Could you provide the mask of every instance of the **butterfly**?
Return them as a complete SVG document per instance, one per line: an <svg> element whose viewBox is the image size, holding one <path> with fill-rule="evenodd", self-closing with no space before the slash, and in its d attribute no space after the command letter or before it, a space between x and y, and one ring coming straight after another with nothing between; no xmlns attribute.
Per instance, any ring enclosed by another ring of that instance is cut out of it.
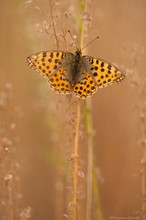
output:
<svg viewBox="0 0 146 220"><path fill-rule="evenodd" d="M27 58L27 62L30 67L38 71L41 75L47 79L50 86L55 91L60 94L71 94L72 92L78 97L83 99L90 96L96 92L98 88L102 88L110 85L122 82L125 76L118 68L111 64L101 59L96 58L91 56L82 56L82 51L78 49L74 54L69 52L57 51L44 51L37 53L33 54Z"/></svg>

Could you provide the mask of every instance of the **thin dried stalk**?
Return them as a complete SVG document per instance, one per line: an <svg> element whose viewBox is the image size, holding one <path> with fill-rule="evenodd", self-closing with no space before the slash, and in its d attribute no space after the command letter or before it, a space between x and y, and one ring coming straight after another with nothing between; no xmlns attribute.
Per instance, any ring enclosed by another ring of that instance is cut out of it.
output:
<svg viewBox="0 0 146 220"><path fill-rule="evenodd" d="M78 180L77 182L78 172L78 149L79 133L80 117L80 99L78 99L77 108L77 116L76 120L75 137L74 147L73 164L73 205L74 203L73 212L73 220L77 220L77 186Z"/></svg>
<svg viewBox="0 0 146 220"><path fill-rule="evenodd" d="M49 0L50 6L50 11L52 23L53 30L56 42L57 47L59 50L60 44L59 46L59 41L57 37L56 29L54 21L53 12L51 1L52 0Z"/></svg>
<svg viewBox="0 0 146 220"><path fill-rule="evenodd" d="M91 218L91 213L92 197L92 181L93 165L93 142L92 125L92 116L91 114L92 110L92 106L91 99L89 99L86 103L86 124L88 136L88 159L87 176L87 212L86 216L87 220L90 220Z"/></svg>
<svg viewBox="0 0 146 220"><path fill-rule="evenodd" d="M14 219L13 206L12 192L13 194L12 189L12 180L8 180L6 184L6 188L8 197L8 220L13 220Z"/></svg>
<svg viewBox="0 0 146 220"><path fill-rule="evenodd" d="M142 150L141 167L140 166L141 173L141 184L142 202L142 208L141 206L142 212L142 220L146 220L146 129L145 122L146 124L145 115L145 110L144 106L145 98L145 80L140 78L140 74L137 70L138 52L139 52L136 48L135 53L135 57L133 65L133 69L136 74L135 75L135 80L137 88L136 89L137 95L138 93L139 102L138 106L139 106L140 119L141 133L141 142Z"/></svg>
<svg viewBox="0 0 146 220"><path fill-rule="evenodd" d="M81 103L80 99L78 99L77 108L77 113L76 122L75 133L74 148L74 152L73 169L73 201L74 205L73 210L73 220L77 220L78 219L77 204L77 189L78 179L77 181L78 175L78 157L79 159L78 150L79 134L80 116L80 107ZM85 1L81 0L79 1L77 1L79 11L77 19L77 26L78 34L77 32L78 38L78 44L80 48L82 47L83 43L83 35L84 23L82 18L84 10L85 6L84 8Z"/></svg>
<svg viewBox="0 0 146 220"><path fill-rule="evenodd" d="M142 202L142 220L146 220L146 147L145 132L145 121L144 114L142 114L141 117L141 125L142 141L143 139L142 144L142 152L141 167L141 171L142 181L141 179L142 185L142 197L143 195Z"/></svg>

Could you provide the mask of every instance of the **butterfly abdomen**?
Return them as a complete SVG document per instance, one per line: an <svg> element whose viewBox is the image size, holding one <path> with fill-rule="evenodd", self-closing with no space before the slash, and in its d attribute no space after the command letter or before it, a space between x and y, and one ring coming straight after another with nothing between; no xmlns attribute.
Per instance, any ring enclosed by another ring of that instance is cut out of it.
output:
<svg viewBox="0 0 146 220"><path fill-rule="evenodd" d="M81 53L78 49L75 54L74 59L71 66L71 72L70 70L71 76L71 81L73 87L78 81L80 77L81 67L82 69L81 62Z"/></svg>

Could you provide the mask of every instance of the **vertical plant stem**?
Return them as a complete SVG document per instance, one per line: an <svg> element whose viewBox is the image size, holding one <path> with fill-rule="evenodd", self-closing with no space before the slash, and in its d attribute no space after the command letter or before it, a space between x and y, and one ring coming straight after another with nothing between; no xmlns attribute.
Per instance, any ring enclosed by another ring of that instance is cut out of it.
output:
<svg viewBox="0 0 146 220"><path fill-rule="evenodd" d="M139 51L136 51L135 55L134 64L134 68L133 68L136 74L136 81L138 86L137 91L137 92L139 96L139 104L140 120L141 130L142 146L142 150L141 167L141 182L142 200L142 220L146 220L146 138L145 140L146 136L145 115L145 110L143 106L144 106L145 98L144 94L145 88L145 83L142 78L142 81L137 71L137 60L138 56L137 52Z"/></svg>
<svg viewBox="0 0 146 220"><path fill-rule="evenodd" d="M77 220L77 184L78 168L78 149L79 133L80 117L80 99L78 99L77 108L77 113L76 124L75 133L76 131L75 135L74 150L73 167L73 205L74 203L73 212L73 220Z"/></svg>
<svg viewBox="0 0 146 220"><path fill-rule="evenodd" d="M78 174L78 156L79 158L78 151L79 134L80 116L80 108L81 102L80 104L80 100L78 97L77 108L77 112L76 123L75 132L74 147L74 151L73 168L73 205L74 203L73 212L73 220L77 220L78 219L77 206L77 186L78 180L77 182ZM79 10L77 18L77 28L78 44L81 49L83 42L83 20L82 18L84 10L84 0L80 0L78 1L77 2L78 8Z"/></svg>
<svg viewBox="0 0 146 220"><path fill-rule="evenodd" d="M145 118L143 112L141 115L141 125L142 141L143 139L142 146L142 152L141 167L142 183L142 197L143 195L142 202L142 220L146 220L146 147L145 132ZM142 113L142 110L141 111Z"/></svg>
<svg viewBox="0 0 146 220"><path fill-rule="evenodd" d="M88 158L87 173L87 197L86 216L86 220L92 220L92 196L94 192L94 202L96 199L96 209L95 211L96 217L99 220L103 219L102 218L101 208L100 205L99 192L98 183L97 182L95 169L93 166L93 146L94 148L93 141L93 129L92 110L92 103L91 99L87 99L86 104L85 113L86 123L87 135L88 150L87 154Z"/></svg>
<svg viewBox="0 0 146 220"><path fill-rule="evenodd" d="M143 157L144 161L142 169L142 189L143 195L142 210L142 220L146 220L146 147L143 147Z"/></svg>
<svg viewBox="0 0 146 220"><path fill-rule="evenodd" d="M78 3L79 13L77 22L78 30L78 34L77 32L78 38L77 37L78 41L78 44L81 49L83 46L83 41L84 29L83 14L85 9L86 1L84 0L79 0Z"/></svg>
<svg viewBox="0 0 146 220"><path fill-rule="evenodd" d="M8 220L12 220L14 219L13 198L13 192L12 185L13 177L10 175L13 175L9 173L10 174L6 174L8 173L8 171L6 167L6 164L9 163L10 167L8 168L12 169L12 155L10 154L9 153L5 159L4 166L4 172L6 176L5 177L5 183L7 198L7 218Z"/></svg>
<svg viewBox="0 0 146 220"><path fill-rule="evenodd" d="M74 144L73 143L73 133L74 129L73 116L73 94L70 94L69 99L70 114L70 133L69 131L70 137L69 136L70 141L70 145L73 149Z"/></svg>
<svg viewBox="0 0 146 220"><path fill-rule="evenodd" d="M87 220L90 220L91 218L91 212L92 196L92 182L93 160L93 142L92 125L92 116L91 114L92 110L92 106L91 99L90 99L86 101L86 124L88 136L88 159L87 176L87 212L86 216Z"/></svg>
<svg viewBox="0 0 146 220"><path fill-rule="evenodd" d="M89 220L91 219L91 214L92 196L92 183L93 165L93 142L92 125L92 114L91 116L92 108L92 104L91 99L87 99L89 100L86 100L86 110L85 108L86 116L86 125L88 137L87 136L88 149L88 153L87 151L88 156L87 179L87 202L86 215L86 219ZM80 1L80 8L85 11L87 10L87 2L86 0L84 1ZM80 33L82 33L81 42L83 42L83 36L84 28L84 24L83 24L81 25L80 26ZM83 46L82 43L81 45Z"/></svg>
<svg viewBox="0 0 146 220"><path fill-rule="evenodd" d="M55 38L57 47L59 49L60 46L59 43L57 36L56 29L53 16L53 12L51 0L49 0L50 6L50 13L52 22L52 26Z"/></svg>
<svg viewBox="0 0 146 220"><path fill-rule="evenodd" d="M8 200L8 220L13 220L13 206L12 195L12 191L11 184L12 186L11 181L13 180L9 180L7 184L7 188Z"/></svg>

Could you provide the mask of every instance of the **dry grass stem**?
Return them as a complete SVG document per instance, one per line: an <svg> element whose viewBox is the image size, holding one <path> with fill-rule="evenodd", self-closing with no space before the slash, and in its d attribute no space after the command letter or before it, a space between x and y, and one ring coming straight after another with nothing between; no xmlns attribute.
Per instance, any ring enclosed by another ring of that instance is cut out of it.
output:
<svg viewBox="0 0 146 220"><path fill-rule="evenodd" d="M7 212L8 214L8 220L13 220L14 219L14 215L13 210L14 209L13 204L13 200L12 193L13 195L12 184L12 177L11 179L6 181L6 189L8 197L8 208L7 206L8 210Z"/></svg>
<svg viewBox="0 0 146 220"><path fill-rule="evenodd" d="M77 182L78 172L78 147L79 135L80 119L80 99L78 99L77 108L77 112L76 125L75 132L74 147L73 164L73 201L74 205L73 210L73 220L77 220L78 219L77 216L77 186L78 180Z"/></svg>
<svg viewBox="0 0 146 220"><path fill-rule="evenodd" d="M51 0L49 0L50 6L50 12L51 16L52 26L55 38L56 42L56 45L59 50L60 44L59 46L59 41L57 37L56 29L54 21L53 12Z"/></svg>
<svg viewBox="0 0 146 220"><path fill-rule="evenodd" d="M145 131L145 121L144 114L142 114L141 117L141 125L142 141L142 153L141 164L141 168L142 184L142 198L143 196L142 201L142 220L146 220L146 146Z"/></svg>
<svg viewBox="0 0 146 220"><path fill-rule="evenodd" d="M92 123L92 106L91 99L88 99L86 102L86 124L88 137L88 157L87 174L87 212L86 217L87 215L87 220L90 220L91 218L91 213L92 197L92 183L93 167L93 140Z"/></svg>
<svg viewBox="0 0 146 220"><path fill-rule="evenodd" d="M141 183L142 201L142 220L146 220L146 131L145 108L145 100L146 96L145 89L145 75L143 80L143 78L140 78L139 73L137 70L138 60L139 59L138 54L142 52L139 51L141 50L136 47L134 50L134 57L133 70L135 73L135 77L133 80L137 83L135 83L137 91L138 99L139 100L138 105L139 110L140 126L141 137L141 141L140 141L142 149L141 158L141 169L140 167L141 173Z"/></svg>

